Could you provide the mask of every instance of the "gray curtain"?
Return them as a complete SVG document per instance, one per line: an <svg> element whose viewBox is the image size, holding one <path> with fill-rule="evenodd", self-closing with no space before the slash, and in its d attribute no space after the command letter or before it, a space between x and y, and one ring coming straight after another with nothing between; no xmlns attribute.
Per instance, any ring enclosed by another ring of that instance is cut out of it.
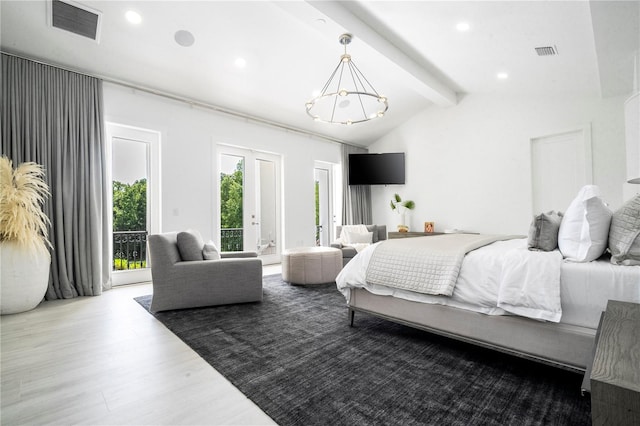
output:
<svg viewBox="0 0 640 426"><path fill-rule="evenodd" d="M50 240L53 247L49 286L45 299L69 298L99 295L109 284L109 275L106 202L105 145L104 135L102 82L97 79L9 55L2 54L1 97L1 154L9 157L16 164L32 161L44 166L52 195L44 207L51 221Z"/></svg>
<svg viewBox="0 0 640 426"><path fill-rule="evenodd" d="M368 153L367 149L342 144L342 161L343 183L343 205L342 222L344 225L359 224L372 224L371 190L369 185L360 185L348 186L348 158L349 154L362 153Z"/></svg>

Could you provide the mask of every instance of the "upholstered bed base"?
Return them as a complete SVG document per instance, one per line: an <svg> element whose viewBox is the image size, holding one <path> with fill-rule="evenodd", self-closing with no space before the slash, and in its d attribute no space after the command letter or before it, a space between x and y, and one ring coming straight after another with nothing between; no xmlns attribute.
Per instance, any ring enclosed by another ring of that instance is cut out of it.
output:
<svg viewBox="0 0 640 426"><path fill-rule="evenodd" d="M597 330L564 324L538 321L516 316L492 316L442 305L420 303L387 296L379 296L362 289L351 289L349 304L350 322L353 326L354 315L356 311L364 312L406 325L449 337L523 357L551 364L572 370L584 371L590 359Z"/></svg>

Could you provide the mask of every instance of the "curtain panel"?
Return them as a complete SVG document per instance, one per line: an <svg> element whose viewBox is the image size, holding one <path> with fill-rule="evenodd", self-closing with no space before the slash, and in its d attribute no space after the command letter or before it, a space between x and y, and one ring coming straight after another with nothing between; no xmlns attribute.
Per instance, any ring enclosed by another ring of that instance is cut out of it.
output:
<svg viewBox="0 0 640 426"><path fill-rule="evenodd" d="M53 249L49 285L46 295L46 300L99 295L109 284L107 193L102 83L97 79L2 53L0 142L1 152L12 160L14 165L30 161L43 165L52 196L43 207L51 221L50 238Z"/></svg>
<svg viewBox="0 0 640 426"><path fill-rule="evenodd" d="M372 224L371 190L369 185L358 185L350 186L348 181L349 159L349 154L362 153L368 153L367 149L342 144L342 164L343 186L343 203L342 222L344 225L359 224Z"/></svg>

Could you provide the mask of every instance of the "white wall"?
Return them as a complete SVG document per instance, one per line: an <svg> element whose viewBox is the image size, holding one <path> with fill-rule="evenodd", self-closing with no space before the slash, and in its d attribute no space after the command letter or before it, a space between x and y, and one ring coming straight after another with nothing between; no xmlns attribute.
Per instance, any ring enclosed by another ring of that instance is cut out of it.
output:
<svg viewBox="0 0 640 426"><path fill-rule="evenodd" d="M105 120L109 122L155 130L161 132L162 232L193 228L198 229L206 240L219 241L219 236L213 235L218 211L217 200L218 188L215 173L217 153L216 143L228 144L282 155L283 183L283 198L284 248L302 245L314 245L315 220L314 211L314 161L340 163L340 145L250 122L154 95L125 88L118 85L104 83Z"/></svg>
<svg viewBox="0 0 640 426"><path fill-rule="evenodd" d="M599 186L605 200L614 210L622 204L625 157L623 103L625 96L606 99L560 97L554 98L506 98L493 95L469 95L452 108L432 107L418 114L370 146L369 152L406 152L406 185L372 186L374 223L386 224L393 231L399 220L390 210L389 201L396 191L405 199L415 200L416 206L410 220L411 230L422 231L424 221L435 221L436 232L448 228L456 228L487 233L510 233L526 235L532 216L530 149L531 138L577 129L590 124L592 135L593 169L593 183ZM568 206L558 206L557 210L565 211Z"/></svg>

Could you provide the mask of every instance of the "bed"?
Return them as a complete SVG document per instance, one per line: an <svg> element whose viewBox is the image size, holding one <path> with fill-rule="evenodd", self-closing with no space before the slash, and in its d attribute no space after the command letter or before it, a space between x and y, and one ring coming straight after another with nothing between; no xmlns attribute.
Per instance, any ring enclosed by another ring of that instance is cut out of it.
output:
<svg viewBox="0 0 640 426"><path fill-rule="evenodd" d="M606 256L591 262L579 263L566 261L559 251L539 252L527 250L527 238L512 236L464 236L454 234L385 241L374 244L361 252L343 269L336 280L337 286L346 298L351 324L356 312L365 312L393 321L483 346L573 370L584 371L589 364L600 317L609 299L640 303L640 266L613 265ZM423 288L414 288L410 282L425 271L441 268L442 259L438 259L435 265L421 264L421 245L427 245L426 251L444 245L446 251L452 246L461 245L465 251L454 273L455 282L441 286L442 276L436 280L436 294Z"/></svg>

